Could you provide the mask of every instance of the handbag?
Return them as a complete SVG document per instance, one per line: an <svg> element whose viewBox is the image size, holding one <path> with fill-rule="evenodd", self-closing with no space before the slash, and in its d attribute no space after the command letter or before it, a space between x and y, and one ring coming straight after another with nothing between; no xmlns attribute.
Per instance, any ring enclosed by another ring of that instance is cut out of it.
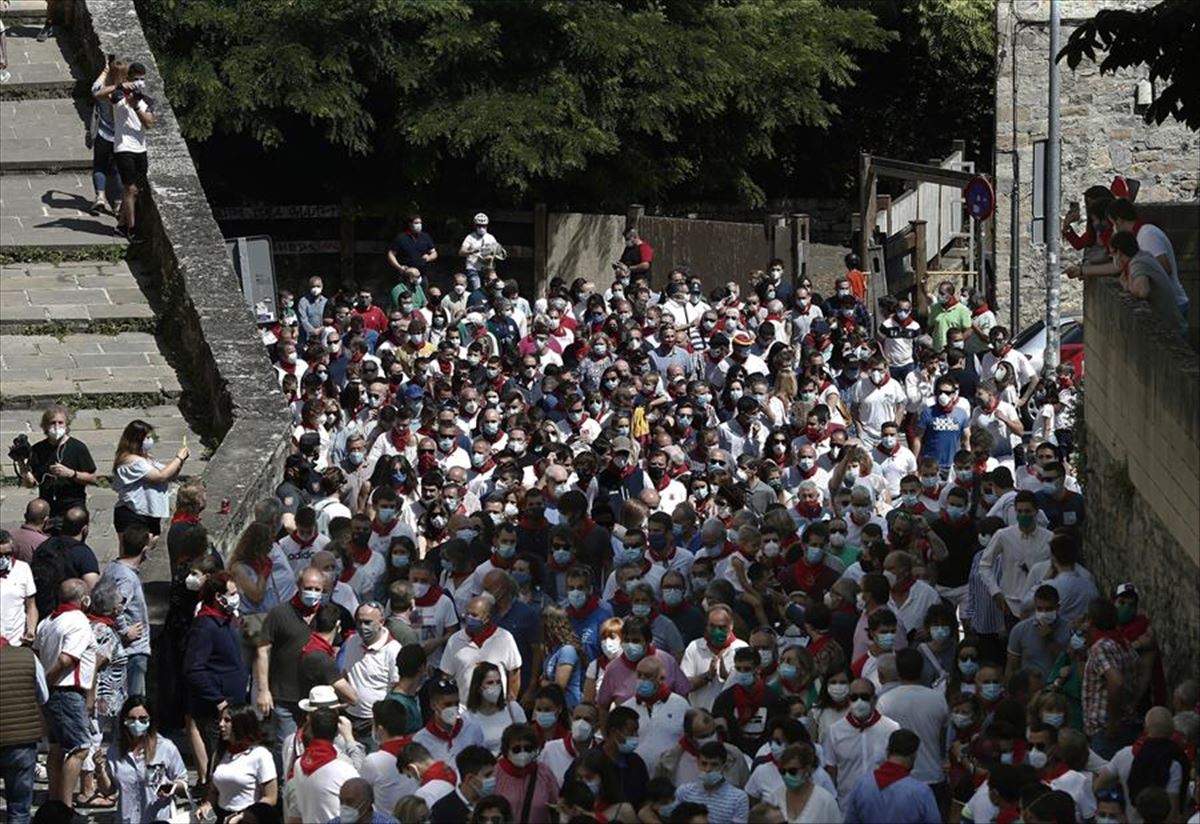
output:
<svg viewBox="0 0 1200 824"><path fill-rule="evenodd" d="M538 777L538 770L536 765L530 777L530 780L526 789L526 793L521 814L520 821L525 822L530 821L530 812Z"/></svg>

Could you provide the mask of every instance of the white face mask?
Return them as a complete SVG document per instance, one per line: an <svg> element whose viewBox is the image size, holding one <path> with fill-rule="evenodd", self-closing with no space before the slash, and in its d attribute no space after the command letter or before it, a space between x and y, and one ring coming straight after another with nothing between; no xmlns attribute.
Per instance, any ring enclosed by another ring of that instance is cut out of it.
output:
<svg viewBox="0 0 1200 824"><path fill-rule="evenodd" d="M185 586L188 591L194 592L198 592L204 580L204 576L197 572L192 572L185 580Z"/></svg>
<svg viewBox="0 0 1200 824"><path fill-rule="evenodd" d="M52 439L57 441L61 439L66 435L67 429L66 424L60 425L52 425L47 430L47 435Z"/></svg>
<svg viewBox="0 0 1200 824"><path fill-rule="evenodd" d="M605 656L611 659L615 658L622 653L623 649L621 639L610 637L602 639L601 644L601 649Z"/></svg>
<svg viewBox="0 0 1200 824"><path fill-rule="evenodd" d="M459 717L459 709L457 705L452 705L442 709L439 714L440 719L446 726L453 726Z"/></svg>

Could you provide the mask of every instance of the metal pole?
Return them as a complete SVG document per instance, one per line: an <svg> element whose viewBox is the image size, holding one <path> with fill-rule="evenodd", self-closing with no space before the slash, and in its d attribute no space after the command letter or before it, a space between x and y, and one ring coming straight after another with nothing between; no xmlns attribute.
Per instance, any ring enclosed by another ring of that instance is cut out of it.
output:
<svg viewBox="0 0 1200 824"><path fill-rule="evenodd" d="M1046 347L1043 360L1044 371L1058 367L1060 352L1059 320L1060 312L1060 249L1061 227L1060 214L1061 192L1061 147L1059 73L1056 59L1059 50L1060 18L1059 0L1051 0L1049 36L1049 79L1048 122L1046 156L1045 226L1047 243L1046 276L1047 280L1046 331Z"/></svg>

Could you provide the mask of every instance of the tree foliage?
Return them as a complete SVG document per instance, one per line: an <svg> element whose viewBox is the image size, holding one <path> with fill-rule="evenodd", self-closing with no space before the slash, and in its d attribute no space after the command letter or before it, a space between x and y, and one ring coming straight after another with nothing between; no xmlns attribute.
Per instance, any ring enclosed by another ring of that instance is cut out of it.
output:
<svg viewBox="0 0 1200 824"><path fill-rule="evenodd" d="M652 203L681 189L729 194L750 206L762 201L763 181L751 170L774 156L779 135L801 126L825 127L838 114L831 95L852 82L858 54L883 47L889 37L868 9L823 0L313 0L145 0L140 7L186 136L202 142L220 134L250 135L262 148L278 148L297 138L296 129L318 130L336 154L365 156L393 167L412 184L429 183L466 164L486 187L521 197L572 186L615 204L636 196Z"/></svg>
<svg viewBox="0 0 1200 824"><path fill-rule="evenodd" d="M1144 65L1148 67L1150 80L1158 85L1157 95L1145 113L1146 121L1160 124L1169 117L1184 123L1192 130L1200 130L1200 4L1194 0L1165 0L1144 10L1104 9L1074 30L1058 56L1059 61L1065 59L1070 68L1075 69L1084 58L1095 63L1098 51L1106 54L1099 65L1101 73L1108 73L1131 67Z"/></svg>

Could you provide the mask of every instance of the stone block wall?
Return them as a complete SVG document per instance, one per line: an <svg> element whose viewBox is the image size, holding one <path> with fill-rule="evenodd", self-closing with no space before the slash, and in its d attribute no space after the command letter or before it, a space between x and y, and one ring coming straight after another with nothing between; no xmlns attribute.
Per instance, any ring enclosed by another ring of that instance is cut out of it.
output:
<svg viewBox="0 0 1200 824"><path fill-rule="evenodd" d="M1123 581L1134 581L1154 622L1171 680L1196 676L1200 654L1200 447L1200 357L1187 343L1164 333L1148 304L1122 293L1112 278L1088 283L1085 298L1085 350L1084 419L1086 426L1084 481L1086 492L1085 564L1096 573L1103 590Z"/></svg>
<svg viewBox="0 0 1200 824"><path fill-rule="evenodd" d="M98 75L107 52L146 64L149 95L155 98L157 120L148 137L150 193L139 205L139 229L148 239L130 251L153 277L150 301L168 338L184 392L184 405L219 442L204 474L210 504L202 519L217 547L227 553L253 515L254 503L275 490L290 441L291 416L226 253L225 246L202 187L132 0L94 0L79 3L75 29L88 78ZM160 579L166 569L145 571L142 577ZM220 502L230 501L230 513L220 514Z"/></svg>
<svg viewBox="0 0 1200 824"><path fill-rule="evenodd" d="M1084 60L1074 72L1061 62L1062 212L1090 185L1108 185L1118 173L1141 181L1140 202L1195 201L1200 183L1200 136L1173 120L1150 126L1134 111L1136 87L1149 74L1143 67L1101 76L1097 64ZM1049 71L1048 0L997 0L997 53L995 182L997 198L995 229L996 290L1002 318L1008 324L1013 303L1010 270L1011 202L1014 178L1014 162L1018 164L1020 219L1015 229L1019 242L1020 273L1018 286L1021 326L1045 313L1045 245L1031 242L1034 141L1046 139ZM1104 8L1153 6L1158 0L1062 0L1061 41L1064 45L1077 24ZM1063 311L1080 311L1084 299L1079 283L1063 281L1062 297ZM1068 247L1064 251L1064 262L1074 262L1079 255Z"/></svg>

